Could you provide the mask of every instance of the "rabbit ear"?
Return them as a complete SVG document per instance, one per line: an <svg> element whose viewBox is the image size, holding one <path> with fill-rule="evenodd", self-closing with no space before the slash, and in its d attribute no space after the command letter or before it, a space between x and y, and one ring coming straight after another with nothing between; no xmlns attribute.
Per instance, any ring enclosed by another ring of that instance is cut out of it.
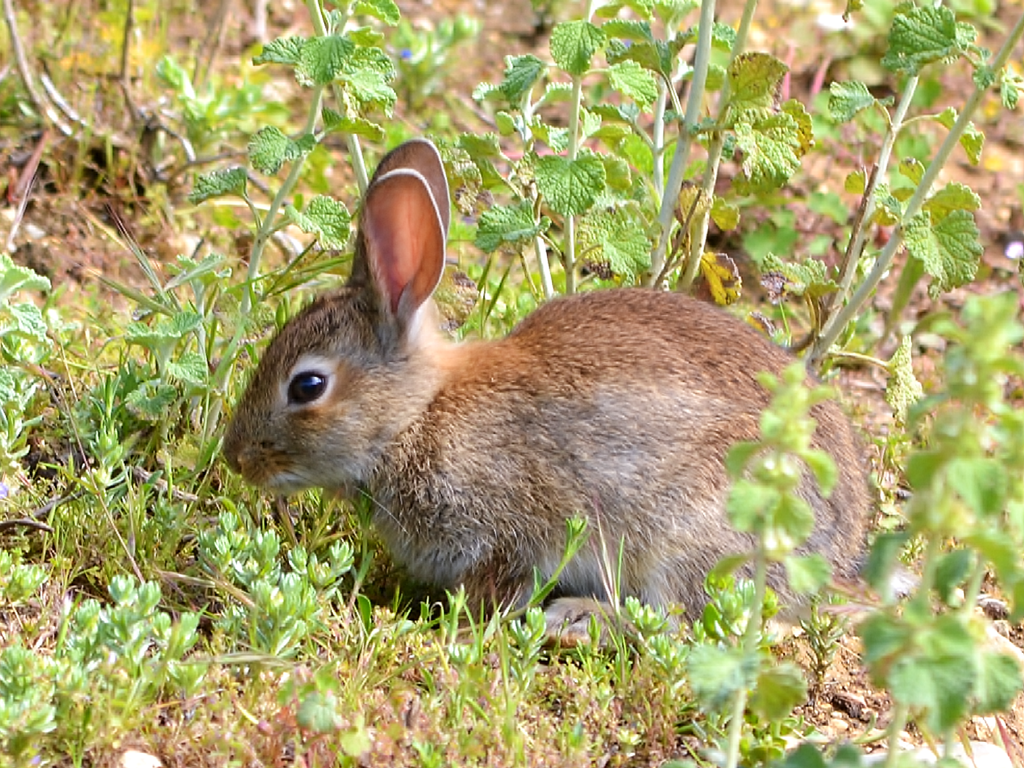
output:
<svg viewBox="0 0 1024 768"><path fill-rule="evenodd" d="M375 179L368 191L363 205L361 224L363 257L383 307L403 324L410 322L417 309L430 297L440 280L444 266L446 234L439 208L427 180L417 171L401 167Z"/></svg>
<svg viewBox="0 0 1024 768"><path fill-rule="evenodd" d="M404 168L415 171L424 178L435 201L442 222L443 234L447 237L450 220L450 200L449 189L440 154L433 143L424 138L416 138L407 141L389 152L380 162L375 172L371 185L391 171Z"/></svg>

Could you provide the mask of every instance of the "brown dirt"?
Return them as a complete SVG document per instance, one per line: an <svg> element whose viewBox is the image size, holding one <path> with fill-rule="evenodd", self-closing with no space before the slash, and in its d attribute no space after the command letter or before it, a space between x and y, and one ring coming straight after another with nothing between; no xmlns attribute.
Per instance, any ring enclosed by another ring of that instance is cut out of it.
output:
<svg viewBox="0 0 1024 768"><path fill-rule="evenodd" d="M112 181L104 155L92 150L86 167L92 174L72 189L62 170L72 163L79 149L76 140L32 133L13 135L8 129L0 138L0 152L7 182L0 218L9 225L16 219L16 187L31 153L41 140L47 142L40 171L16 239L14 259L66 285L89 281L98 274L139 284L141 277L124 248L109 236L114 229L113 210L125 218L145 249L164 259L183 249L182 228L151 208L146 192L158 183L127 147L114 152L122 157ZM1022 228L1020 183L1024 176L1024 113L999 113L990 102L979 121L988 138L981 167L970 166L959 152L945 175L966 182L982 196L984 207L977 217L985 247L982 272L977 282L933 303L922 289L915 295L908 314L918 318L942 305L956 309L968 292L1021 291L1014 264L1002 254L1007 232ZM402 3L403 15L421 26L460 11L474 15L484 21L480 40L462 48L443 88L467 107L455 113L458 127L479 130L481 115L468 96L480 81L496 82L502 77L504 55L547 50L546 33L526 0L495 3L478 0L411 0ZM861 665L858 640L848 634L831 669L799 713L827 736L839 739L860 737L871 729L884 727L890 716L890 700L871 686ZM773 20L785 18L792 10L780 0L761 4L754 42L792 64L789 86L793 96L805 100L828 54L820 36L796 39ZM845 375L844 382L869 430L877 435L888 428L882 396L885 380L876 370L859 370ZM841 186L840 168L858 164L857 157L820 157L806 169L797 184L805 190ZM248 33L244 17L229 28L220 67L232 66ZM1018 755L1024 754L1024 701L1019 700L1004 718L1006 731L1017 741ZM961 67L947 78L943 99L954 104L961 103L969 85ZM820 234L826 224L796 203L798 226L803 232ZM782 651L807 666L810 658L805 641L790 640ZM967 731L972 738L992 739L992 722L976 718ZM180 39L196 38L205 20L182 21ZM1024 649L1024 627L1007 627L1010 641ZM825 65L825 82L842 71L845 61L838 59ZM920 360L922 378L928 380L934 362L926 353ZM172 205L181 202L183 189L164 190L162 194ZM727 19L738 15L740 3L721 3ZM272 33L280 34L292 19L272 19ZM874 301L883 308L890 299L891 282ZM398 117L415 124L418 116L405 114ZM1004 17L1018 12L1002 3Z"/></svg>

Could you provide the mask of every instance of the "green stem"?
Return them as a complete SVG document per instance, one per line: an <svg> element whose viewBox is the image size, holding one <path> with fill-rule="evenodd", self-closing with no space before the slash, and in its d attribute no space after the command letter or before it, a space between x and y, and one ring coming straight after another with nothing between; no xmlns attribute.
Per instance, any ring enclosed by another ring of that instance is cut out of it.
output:
<svg viewBox="0 0 1024 768"><path fill-rule="evenodd" d="M752 657L757 651L757 642L761 629L763 606L767 589L767 571L768 559L763 543L759 543L756 556L755 573L755 594L751 614L745 629L742 644L744 659ZM726 768L736 768L739 760L739 754L744 722L744 714L748 697L748 688L744 683L737 691L729 724Z"/></svg>
<svg viewBox="0 0 1024 768"><path fill-rule="evenodd" d="M896 228L871 271L853 294L847 304L829 319L807 357L808 367L813 367L823 358L842 331L859 313L883 277L890 269L903 240L903 224L917 215L932 186L967 127L973 115L987 91L987 87L977 85L929 166L908 203L900 225ZM991 71L1000 72L1005 66L1010 56L1024 34L1024 14L1022 14L990 65Z"/></svg>
<svg viewBox="0 0 1024 768"><path fill-rule="evenodd" d="M884 768L896 768L901 753L900 748L900 734L905 728L909 715L909 706L901 703L898 703L895 708L893 718L890 722L888 728L888 738L886 759Z"/></svg>
<svg viewBox="0 0 1024 768"><path fill-rule="evenodd" d="M579 115L582 105L582 75L574 75L569 124L569 137L568 158L570 162L575 161L578 155L580 139L579 134ZM575 216L571 215L566 217L565 244L562 255L565 274L565 295L572 295L575 291Z"/></svg>
<svg viewBox="0 0 1024 768"><path fill-rule="evenodd" d="M667 183L661 201L658 220L660 231L659 239L652 258L651 268L646 281L649 286L654 284L664 267L674 219L674 211L688 162L691 144L691 130L697 123L701 112L710 59L715 6L715 0L702 0L697 46L695 54L693 78L687 102L683 125L679 132Z"/></svg>
<svg viewBox="0 0 1024 768"><path fill-rule="evenodd" d="M666 110L668 97L667 92L670 86L663 80L659 79L659 90L654 112L654 120L652 134L653 182L656 196L661 200L664 195L664 176L663 157L665 149L664 142L664 115Z"/></svg>
<svg viewBox="0 0 1024 768"><path fill-rule="evenodd" d="M708 153L708 158L703 179L701 194L704 199L710 201L714 193L716 183L726 136L724 128L725 118L730 106L731 88L726 77L719 99L719 112L716 129ZM701 262L701 256L707 237L710 220L710 204L700 215L697 237L692 239L684 273L679 286L684 290L688 290L697 276ZM757 0L747 0L730 56L728 69L739 54L743 52L751 23L757 4Z"/></svg>

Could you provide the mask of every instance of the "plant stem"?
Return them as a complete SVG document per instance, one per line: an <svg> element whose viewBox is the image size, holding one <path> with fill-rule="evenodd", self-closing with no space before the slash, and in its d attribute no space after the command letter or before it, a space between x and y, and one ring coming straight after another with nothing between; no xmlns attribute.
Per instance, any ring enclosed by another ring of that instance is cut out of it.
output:
<svg viewBox="0 0 1024 768"><path fill-rule="evenodd" d="M702 0L697 46L695 54L693 79L689 93L683 125L679 132L667 183L661 201L658 219L660 234L652 259L651 268L645 283L652 286L663 270L671 234L676 203L682 185L684 172L688 163L691 144L691 132L700 115L709 66L715 8L715 0Z"/></svg>
<svg viewBox="0 0 1024 768"><path fill-rule="evenodd" d="M713 196L725 141L724 123L730 106L731 87L726 77L719 98L719 112L716 129L708 151L708 158L702 185L701 196L710 202ZM684 290L688 290L697 276L701 262L701 257L708 232L710 220L710 203L700 216L697 237L691 239L690 248L680 286ZM743 52L751 23L757 4L757 0L747 0L730 56L728 69L739 54Z"/></svg>
<svg viewBox="0 0 1024 768"><path fill-rule="evenodd" d="M890 269L903 238L903 223L896 228L872 269L844 307L829 319L807 357L807 367L813 367L821 360L846 326L860 311L883 277ZM953 126L930 164L907 205L902 222L910 220L918 213L935 180L959 141L988 88L976 85ZM989 66L995 72L1001 71L1024 34L1024 14L1022 14Z"/></svg>
<svg viewBox="0 0 1024 768"><path fill-rule="evenodd" d="M656 197L661 200L664 195L664 176L663 157L665 149L664 142L664 115L666 110L668 97L667 93L669 86L664 80L660 80L657 98L654 111L654 120L652 133L653 183Z"/></svg>
<svg viewBox="0 0 1024 768"><path fill-rule="evenodd" d="M582 75L573 75L573 83L569 124L569 137L568 158L570 162L576 161L578 155L580 139L579 134L579 113L582 106ZM562 257L565 274L565 295L572 295L575 291L575 215L568 215L566 219L565 245L563 251Z"/></svg>
<svg viewBox="0 0 1024 768"><path fill-rule="evenodd" d="M745 628L742 645L744 659L752 657L757 651L757 642L761 629L763 604L766 596L766 590L768 557L762 542L758 544L755 567L755 593L751 614ZM726 768L736 768L739 760L739 751L744 722L744 714L748 696L748 687L745 683L737 691L729 724Z"/></svg>

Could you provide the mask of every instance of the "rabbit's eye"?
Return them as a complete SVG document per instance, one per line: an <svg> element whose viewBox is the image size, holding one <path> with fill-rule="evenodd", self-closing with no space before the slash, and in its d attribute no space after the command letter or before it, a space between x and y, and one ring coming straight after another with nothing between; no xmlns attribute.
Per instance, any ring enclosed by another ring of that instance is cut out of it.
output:
<svg viewBox="0 0 1024 768"><path fill-rule="evenodd" d="M313 372L302 372L295 375L290 382L288 388L288 399L290 404L306 405L316 400L326 391L328 380L326 376Z"/></svg>

